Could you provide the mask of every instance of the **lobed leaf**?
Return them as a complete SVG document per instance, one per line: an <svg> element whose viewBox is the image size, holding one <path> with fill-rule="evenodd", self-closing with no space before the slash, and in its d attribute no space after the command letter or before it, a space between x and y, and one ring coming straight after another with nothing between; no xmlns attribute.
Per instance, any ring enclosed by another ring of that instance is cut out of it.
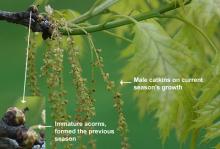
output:
<svg viewBox="0 0 220 149"><path fill-rule="evenodd" d="M199 115L197 119L196 118L194 127L199 128L203 127L210 126L215 120L220 118L220 95L219 95L213 99L208 103L205 104L204 107L203 107L197 111L198 115Z"/></svg>
<svg viewBox="0 0 220 149"><path fill-rule="evenodd" d="M194 60L189 56L193 54L186 47L172 39L161 26L160 24L153 20L143 23L136 23L135 30L134 45L130 45L126 51L122 53L122 57L126 57L130 56L128 59L128 63L122 71L124 81L125 80L131 80L134 76L147 77L145 78L158 77L171 78L187 76L189 72L193 66L192 61ZM184 91L152 91L136 92L135 95L138 99L138 103L142 117L146 111L156 111L155 117L158 119L158 127L159 127L161 136L164 142L169 135L171 129L176 127L178 139L183 142L189 132L190 125L192 124L193 114L193 109L194 99L186 88ZM153 83L149 85L168 85L165 83ZM168 83L173 85L176 83Z"/></svg>
<svg viewBox="0 0 220 149"><path fill-rule="evenodd" d="M215 123L206 129L207 130L205 136L204 140L202 141L206 141L214 139L218 137L220 137L220 121L219 121ZM217 146L219 146L218 144Z"/></svg>

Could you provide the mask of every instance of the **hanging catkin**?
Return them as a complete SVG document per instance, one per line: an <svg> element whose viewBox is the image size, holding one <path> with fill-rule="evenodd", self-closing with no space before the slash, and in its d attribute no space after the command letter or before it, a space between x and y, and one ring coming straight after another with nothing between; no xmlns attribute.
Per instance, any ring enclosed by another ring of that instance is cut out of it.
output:
<svg viewBox="0 0 220 149"><path fill-rule="evenodd" d="M91 97L88 89L86 86L86 78L85 80L82 76L82 69L80 65L79 58L79 52L75 45L73 37L70 37L66 40L68 40L68 46L69 44L68 52L69 62L71 66L71 72L73 76L73 83L76 88L76 94L77 98L76 103L77 104L75 112L76 112L75 116L75 120L78 122L80 122L84 123L90 121L95 115L95 108L94 104L95 100ZM79 149L85 149L86 147L82 141L82 136L78 136L79 141ZM94 140L90 140L90 145L94 148L96 147L95 142Z"/></svg>
<svg viewBox="0 0 220 149"><path fill-rule="evenodd" d="M114 105L113 105L115 109L118 114L118 130L120 134L122 140L121 141L121 149L127 149L129 148L128 137L128 128L125 116L123 110L123 103L124 103L121 97L121 96L120 92L116 89L115 84L115 82L110 79L110 77L109 73L106 73L103 68L104 68L103 58L100 54L102 50L101 49L97 49L94 44L90 35L88 35L89 45L90 43L90 48L93 50L96 57L96 61L94 62L94 66L96 66L100 71L104 81L106 84L106 88L107 90L112 92L114 95L113 99Z"/></svg>
<svg viewBox="0 0 220 149"><path fill-rule="evenodd" d="M37 74L36 69L36 51L38 47L38 44L36 38L37 35L33 34L32 34L30 40L30 45L28 51L29 52L28 57L28 71L27 76L29 88L30 92L31 90L31 95L34 96L40 96L40 92L38 84Z"/></svg>
<svg viewBox="0 0 220 149"><path fill-rule="evenodd" d="M65 89L64 91L63 72L63 54L64 50L61 48L61 44L60 44L62 39L58 32L54 32L53 36L53 40L50 40L48 44L44 58L44 64L42 68L41 67L42 72L42 76L46 77L47 84L49 91L49 99L51 110L51 115L54 121L62 122L70 120L69 119L69 117L66 111L66 105L69 101L65 99L66 93ZM57 147L55 141L51 141L51 147L54 149ZM54 133L52 137L56 136Z"/></svg>

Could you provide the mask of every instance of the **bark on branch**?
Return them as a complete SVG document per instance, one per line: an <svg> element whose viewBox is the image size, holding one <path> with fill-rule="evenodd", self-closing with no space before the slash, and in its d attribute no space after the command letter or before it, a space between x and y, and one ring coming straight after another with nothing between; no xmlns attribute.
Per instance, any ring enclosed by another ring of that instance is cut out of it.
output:
<svg viewBox="0 0 220 149"><path fill-rule="evenodd" d="M36 6L31 6L31 7L26 10L27 11L21 12L13 12L1 11L0 9L0 20L3 20L8 22L22 25L28 27L29 25L30 12L32 12L31 15L31 30L34 32L42 32L42 35L43 39L48 39L46 38L51 37L52 32L53 28L52 24L46 16L44 16L40 15Z"/></svg>

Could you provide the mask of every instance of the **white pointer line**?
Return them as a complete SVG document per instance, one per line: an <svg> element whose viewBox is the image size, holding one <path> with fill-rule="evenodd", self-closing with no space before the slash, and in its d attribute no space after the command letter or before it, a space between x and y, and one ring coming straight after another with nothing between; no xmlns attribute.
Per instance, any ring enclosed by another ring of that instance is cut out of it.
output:
<svg viewBox="0 0 220 149"><path fill-rule="evenodd" d="M27 77L28 63L28 56L29 58L28 53L29 55L30 40L31 27L31 23L32 11L30 11L29 23L28 32L28 38L26 51L26 55L25 68L24 84L23 89L23 94L22 101L20 102L25 103L26 102L25 98L26 88Z"/></svg>
<svg viewBox="0 0 220 149"><path fill-rule="evenodd" d="M126 84L131 84L132 82L125 81L121 80L120 83L121 85Z"/></svg>
<svg viewBox="0 0 220 149"><path fill-rule="evenodd" d="M53 126L50 126L38 125L39 130L40 129L47 128L51 128Z"/></svg>

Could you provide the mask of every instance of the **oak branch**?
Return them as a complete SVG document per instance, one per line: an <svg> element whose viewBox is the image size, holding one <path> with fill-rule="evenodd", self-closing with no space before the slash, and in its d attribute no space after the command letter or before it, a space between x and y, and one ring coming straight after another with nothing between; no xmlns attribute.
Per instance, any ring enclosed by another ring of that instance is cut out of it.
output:
<svg viewBox="0 0 220 149"><path fill-rule="evenodd" d="M52 23L47 16L44 16L40 15L36 6L32 6L23 12L13 12L1 11L0 9L0 20L4 20L5 21L22 25L28 27L29 23L30 14L32 14L31 17L31 28L33 32L41 32L42 34L43 39L46 39L51 37L52 36L53 28L54 28ZM90 25L81 27L75 27L80 25L80 23L83 23L81 18L82 18L80 15L79 18L80 22L76 17L74 21L69 23L69 27L68 30L64 27L59 27L60 32L64 35L84 35L88 33L91 33L105 30L122 26L134 23L131 19L128 18L118 19L114 21L107 22L94 25ZM180 5L177 1L172 3L168 4L163 7L139 14L134 16L129 16L137 21L141 21L146 20L152 18L162 17L162 15L166 13L176 9L180 7ZM84 14L82 14L83 18L84 22L95 16L100 15L105 11L109 9L106 7L107 8L103 9L97 13L93 16L88 13L92 13L89 11ZM192 0L185 0L184 5L188 5ZM79 23L79 25L75 25L73 24L78 24Z"/></svg>

